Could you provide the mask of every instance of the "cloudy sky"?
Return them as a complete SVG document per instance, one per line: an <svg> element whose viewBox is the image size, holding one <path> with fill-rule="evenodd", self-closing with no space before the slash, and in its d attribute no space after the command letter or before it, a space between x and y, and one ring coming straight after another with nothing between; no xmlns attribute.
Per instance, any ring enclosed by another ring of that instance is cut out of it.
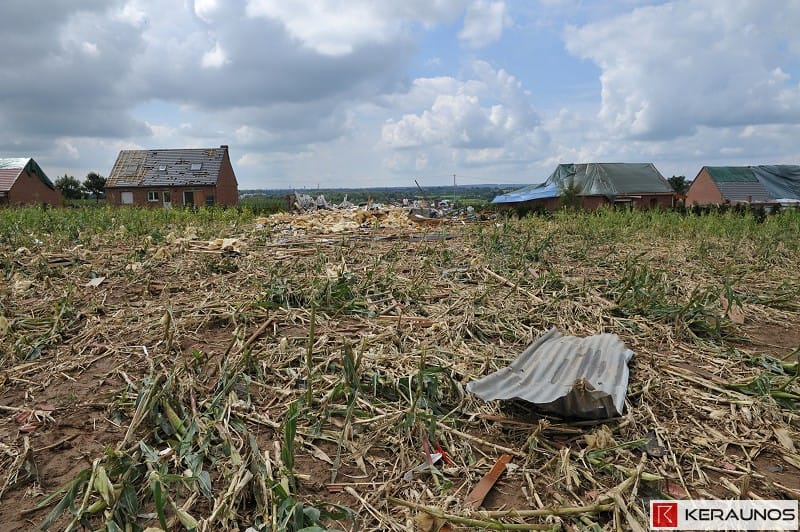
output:
<svg viewBox="0 0 800 532"><path fill-rule="evenodd" d="M67 173L82 178L91 170L107 176L120 149L229 146L240 188L412 186L415 178L425 185L460 183L534 183L543 181L559 162L654 162L664 175L695 175L701 166L800 162L800 2L764 0L589 1L585 0L13 0L1 0L0 13L0 157L33 156L52 178Z"/></svg>

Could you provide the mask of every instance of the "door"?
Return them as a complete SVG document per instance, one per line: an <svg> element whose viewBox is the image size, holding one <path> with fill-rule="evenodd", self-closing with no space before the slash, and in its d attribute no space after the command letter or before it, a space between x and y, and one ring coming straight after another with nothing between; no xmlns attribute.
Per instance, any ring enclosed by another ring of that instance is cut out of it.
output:
<svg viewBox="0 0 800 532"><path fill-rule="evenodd" d="M163 205L164 208L167 209L171 208L171 192L169 191L163 191L162 195Z"/></svg>
<svg viewBox="0 0 800 532"><path fill-rule="evenodd" d="M192 191L184 191L183 194L183 202L184 206L193 206L194 204L194 192Z"/></svg>

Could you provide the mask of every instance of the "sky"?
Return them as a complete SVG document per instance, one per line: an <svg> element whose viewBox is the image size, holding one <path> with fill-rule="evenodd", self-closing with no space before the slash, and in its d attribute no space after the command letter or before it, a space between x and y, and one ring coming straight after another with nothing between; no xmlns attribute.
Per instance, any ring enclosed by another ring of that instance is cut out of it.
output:
<svg viewBox="0 0 800 532"><path fill-rule="evenodd" d="M793 0L685 0L663 1L606 0L1 0L0 13L0 157L33 157L52 179L65 173L82 179L91 170L108 176L119 150L228 146L240 189L414 186L414 179L424 186L458 184L543 182L559 163L612 162L653 162L665 177L684 174L691 180L704 165L800 164L800 2Z"/></svg>

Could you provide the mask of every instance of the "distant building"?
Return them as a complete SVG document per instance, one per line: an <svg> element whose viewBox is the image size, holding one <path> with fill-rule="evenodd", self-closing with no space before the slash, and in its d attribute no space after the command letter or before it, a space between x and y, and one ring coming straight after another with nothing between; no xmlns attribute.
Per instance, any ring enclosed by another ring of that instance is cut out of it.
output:
<svg viewBox="0 0 800 532"><path fill-rule="evenodd" d="M553 211L563 206L566 192L572 191L576 196L576 203L584 209L593 210L605 205L612 205L644 208L673 207L675 195L670 185L652 163L588 163L586 164L560 164L544 183L533 185L495 197L492 203L510 207L542 207Z"/></svg>
<svg viewBox="0 0 800 532"><path fill-rule="evenodd" d="M722 167L706 166L702 167L686 194L686 205L711 205L747 203L778 204L793 204L800 203L800 165L763 165L761 166L732 166Z"/></svg>
<svg viewBox="0 0 800 532"><path fill-rule="evenodd" d="M0 158L0 205L45 204L57 206L61 203L61 195L53 183L35 161L31 158Z"/></svg>
<svg viewBox="0 0 800 532"><path fill-rule="evenodd" d="M120 152L106 183L106 201L112 205L134 205L155 207L233 205L238 204L238 184L231 164L227 144L218 148L192 149L124 150Z"/></svg>

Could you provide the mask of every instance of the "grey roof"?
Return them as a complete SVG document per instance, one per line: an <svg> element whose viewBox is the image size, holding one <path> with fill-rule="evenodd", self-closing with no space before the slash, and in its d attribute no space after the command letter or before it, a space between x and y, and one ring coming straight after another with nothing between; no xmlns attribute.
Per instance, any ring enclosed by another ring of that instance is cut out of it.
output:
<svg viewBox="0 0 800 532"><path fill-rule="evenodd" d="M703 167L717 186L724 199L732 201L772 202L790 200L800 200L800 165L756 165L758 166L728 167L715 167L707 166Z"/></svg>
<svg viewBox="0 0 800 532"><path fill-rule="evenodd" d="M750 201L754 202L767 201L771 199L769 194L760 182L756 181L754 182L720 182L716 184L724 198L733 201Z"/></svg>
<svg viewBox="0 0 800 532"><path fill-rule="evenodd" d="M622 415L629 377L627 363L633 355L616 334L600 334L585 338L562 335L555 327L532 344L508 366L482 378L467 384L466 389L484 400L521 400L536 406L537 410L555 414L561 417L601 419Z"/></svg>
<svg viewBox="0 0 800 532"><path fill-rule="evenodd" d="M107 187L147 187L216 185L227 148L221 148L134 150L125 150L121 151L107 180ZM192 170L192 164L200 164L200 170Z"/></svg>

